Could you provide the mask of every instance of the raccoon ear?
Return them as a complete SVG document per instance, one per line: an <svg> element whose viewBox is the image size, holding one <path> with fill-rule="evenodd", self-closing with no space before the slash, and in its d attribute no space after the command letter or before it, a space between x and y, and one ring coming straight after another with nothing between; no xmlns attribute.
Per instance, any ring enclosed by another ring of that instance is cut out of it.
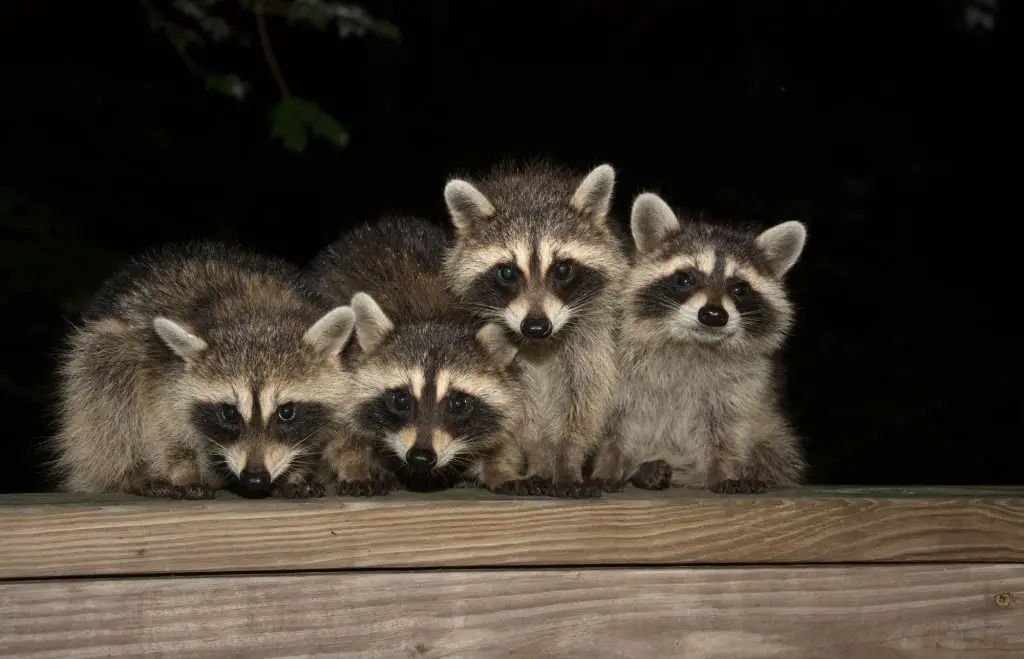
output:
<svg viewBox="0 0 1024 659"><path fill-rule="evenodd" d="M610 164L602 164L590 171L579 185L570 200L570 205L574 210L589 215L592 219L604 220L610 209L615 180L615 172Z"/></svg>
<svg viewBox="0 0 1024 659"><path fill-rule="evenodd" d="M775 226L764 231L756 238L756 243L768 259L772 271L775 276L780 277L787 273L799 258L805 245L807 232L805 227L800 221L788 221Z"/></svg>
<svg viewBox="0 0 1024 659"><path fill-rule="evenodd" d="M164 317L156 317L153 321L153 327L157 334L167 346L187 363L195 363L200 357L203 351L207 348L207 344L203 339L189 331L181 325Z"/></svg>
<svg viewBox="0 0 1024 659"><path fill-rule="evenodd" d="M315 322L303 335L303 341L314 349L317 354L327 359L334 359L339 355L351 336L355 320L355 316L350 306L339 306L328 312Z"/></svg>
<svg viewBox="0 0 1024 659"><path fill-rule="evenodd" d="M453 179L447 183L444 189L444 195L447 207L454 225L460 231L466 230L476 221L489 218L494 215L495 209L487 197L471 184L461 179Z"/></svg>
<svg viewBox="0 0 1024 659"><path fill-rule="evenodd" d="M520 350L508 340L501 325L494 323L487 323L477 331L474 337L477 342L485 351L499 368L506 369L512 362Z"/></svg>
<svg viewBox="0 0 1024 659"><path fill-rule="evenodd" d="M631 230L634 242L639 252L645 253L657 248L671 235L679 232L681 228L677 216L664 200L659 196L653 193L642 193L635 198L631 212Z"/></svg>
<svg viewBox="0 0 1024 659"><path fill-rule="evenodd" d="M394 327L390 319L371 296L363 292L358 292L351 298L351 305L355 318L355 330L356 340L360 348L365 352L370 352L380 345Z"/></svg>

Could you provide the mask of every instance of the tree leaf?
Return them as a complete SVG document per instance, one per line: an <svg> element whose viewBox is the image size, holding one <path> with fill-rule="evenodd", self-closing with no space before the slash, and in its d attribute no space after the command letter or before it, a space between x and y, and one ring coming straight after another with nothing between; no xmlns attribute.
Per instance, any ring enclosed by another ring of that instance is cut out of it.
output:
<svg viewBox="0 0 1024 659"><path fill-rule="evenodd" d="M308 141L307 128L302 116L300 108L296 105L294 97L287 97L278 102L271 112L272 125L270 134L272 138L281 140L285 148L297 152L303 152Z"/></svg>
<svg viewBox="0 0 1024 659"><path fill-rule="evenodd" d="M238 76L234 74L207 74L205 80L205 85L207 89L213 90L240 100L244 99L247 95L250 88L249 84Z"/></svg>

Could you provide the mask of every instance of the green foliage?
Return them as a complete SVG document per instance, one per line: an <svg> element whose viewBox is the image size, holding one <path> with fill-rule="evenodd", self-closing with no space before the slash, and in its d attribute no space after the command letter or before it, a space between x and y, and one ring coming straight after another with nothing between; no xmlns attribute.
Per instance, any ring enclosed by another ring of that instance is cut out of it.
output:
<svg viewBox="0 0 1024 659"><path fill-rule="evenodd" d="M281 141L284 148L298 152L304 151L311 135L342 149L348 144L349 136L343 125L316 102L294 96L289 91L280 71L264 25L265 17L281 19L289 26L306 26L322 31L333 27L339 38L374 36L394 40L401 38L398 28L388 21L376 18L357 5L334 0L172 0L173 13L158 9L154 0L139 0L146 13L150 28L166 38L192 73L203 79L206 89L243 101L248 97L253 84L237 73L210 71L198 63L195 54L210 43L247 48L254 42L251 37L217 12L234 6L253 14L260 33L258 41L271 74L282 97L269 114L271 122L270 137Z"/></svg>

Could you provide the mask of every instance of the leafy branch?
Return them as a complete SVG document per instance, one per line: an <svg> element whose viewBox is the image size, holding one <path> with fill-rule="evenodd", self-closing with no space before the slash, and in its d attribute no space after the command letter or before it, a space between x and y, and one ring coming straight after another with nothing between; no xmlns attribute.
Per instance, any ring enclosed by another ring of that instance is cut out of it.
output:
<svg viewBox="0 0 1024 659"><path fill-rule="evenodd" d="M294 95L287 84L270 39L266 17L283 18L289 25L304 24L322 31L330 27L335 27L339 38L358 37L372 35L395 40L399 39L399 29L390 22L376 18L358 6L334 0L172 0L171 5L176 13L175 20L156 6L156 0L139 0L147 15L150 27L167 38L189 71L203 79L208 89L242 100L247 98L252 84L237 74L210 71L199 64L192 52L203 48L210 42L248 47L251 43L249 36L213 12L235 6L253 15L263 58L281 97L269 113L271 123L270 136L281 141L285 148L298 152L305 151L310 134L342 148L348 144L349 135L343 125L315 102Z"/></svg>

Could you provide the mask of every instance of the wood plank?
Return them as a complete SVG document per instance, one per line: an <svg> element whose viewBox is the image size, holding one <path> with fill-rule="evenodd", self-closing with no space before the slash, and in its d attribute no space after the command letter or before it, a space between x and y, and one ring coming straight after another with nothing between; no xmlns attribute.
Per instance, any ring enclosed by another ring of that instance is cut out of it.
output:
<svg viewBox="0 0 1024 659"><path fill-rule="evenodd" d="M960 565L956 566L826 566L778 568L709 568L347 573L289 575L22 582L0 584L0 653L5 657L251 657L337 656L354 657L700 657L704 659L897 659L1016 658L1024 656L1024 565Z"/></svg>
<svg viewBox="0 0 1024 659"><path fill-rule="evenodd" d="M494 497L464 490L429 496L406 493L375 499L331 498L309 501L248 501L176 502L117 496L76 499L53 494L3 498L0 509L0 578L364 568L631 565L895 562L1024 562L1024 489L1002 489L1000 494L972 495L973 490L914 489L816 488L757 496L719 496L679 489L640 497L635 491L591 501Z"/></svg>

